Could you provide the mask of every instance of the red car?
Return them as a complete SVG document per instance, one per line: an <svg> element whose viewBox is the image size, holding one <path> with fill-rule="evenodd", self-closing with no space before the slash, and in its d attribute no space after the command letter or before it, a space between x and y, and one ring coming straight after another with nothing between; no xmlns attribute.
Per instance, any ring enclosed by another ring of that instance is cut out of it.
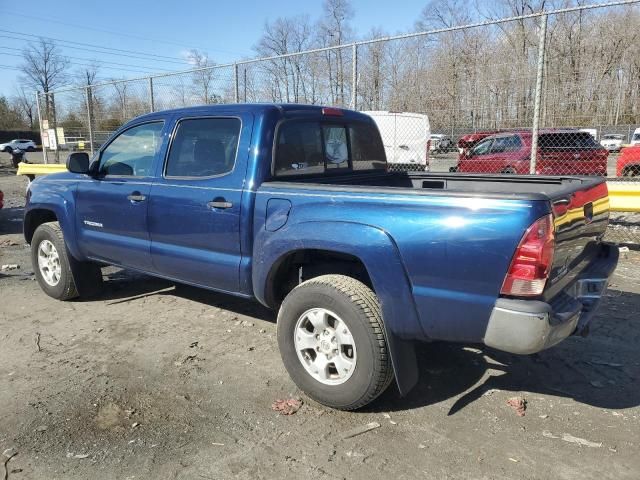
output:
<svg viewBox="0 0 640 480"><path fill-rule="evenodd" d="M4 208L3 207L3 205L4 195L2 191L0 191L0 209Z"/></svg>
<svg viewBox="0 0 640 480"><path fill-rule="evenodd" d="M549 129L540 131L539 135L536 173L546 175L593 175L606 176L608 151L596 142L589 133L576 130ZM528 174L530 169L530 157L532 134L529 130L504 132L489 136L475 145L471 150L460 155L457 170L461 172Z"/></svg>
<svg viewBox="0 0 640 480"><path fill-rule="evenodd" d="M616 172L618 177L623 176L633 177L636 176L640 176L640 144L622 148L619 158L618 157Z"/></svg>

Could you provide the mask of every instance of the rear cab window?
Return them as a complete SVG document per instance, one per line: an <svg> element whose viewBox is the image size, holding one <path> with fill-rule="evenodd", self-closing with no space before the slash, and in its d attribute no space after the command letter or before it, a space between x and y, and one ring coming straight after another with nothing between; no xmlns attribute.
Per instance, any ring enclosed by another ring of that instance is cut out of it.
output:
<svg viewBox="0 0 640 480"><path fill-rule="evenodd" d="M383 145L376 127L372 124L361 122L328 122L309 120L289 120L279 126L275 142L273 172L273 177L305 176L358 171L386 171L386 159Z"/></svg>

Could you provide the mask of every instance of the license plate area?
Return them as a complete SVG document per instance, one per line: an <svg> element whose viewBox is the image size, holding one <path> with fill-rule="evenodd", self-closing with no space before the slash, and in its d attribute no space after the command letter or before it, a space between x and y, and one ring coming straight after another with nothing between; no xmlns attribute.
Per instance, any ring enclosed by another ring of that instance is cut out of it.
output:
<svg viewBox="0 0 640 480"><path fill-rule="evenodd" d="M604 293L608 285L608 279L597 278L599 279L580 279L575 282L573 289L573 296L578 299L596 299L601 297Z"/></svg>

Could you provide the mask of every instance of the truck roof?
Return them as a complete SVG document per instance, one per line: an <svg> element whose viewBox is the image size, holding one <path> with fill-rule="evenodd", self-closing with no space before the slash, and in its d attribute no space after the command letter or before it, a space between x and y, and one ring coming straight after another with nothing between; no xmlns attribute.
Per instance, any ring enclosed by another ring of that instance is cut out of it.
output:
<svg viewBox="0 0 640 480"><path fill-rule="evenodd" d="M313 113L322 114L323 109L328 108L335 108L343 113L343 117L355 120L359 120L372 121L370 117L362 113L347 109L317 105L296 104L282 103L230 103L228 104L221 104L205 105L173 109L154 112L138 117L134 120L138 121L141 119L162 117L174 114L206 115L208 114L227 113L231 110L238 113L262 113L270 110L279 112L280 116L286 116L298 114L306 114Z"/></svg>

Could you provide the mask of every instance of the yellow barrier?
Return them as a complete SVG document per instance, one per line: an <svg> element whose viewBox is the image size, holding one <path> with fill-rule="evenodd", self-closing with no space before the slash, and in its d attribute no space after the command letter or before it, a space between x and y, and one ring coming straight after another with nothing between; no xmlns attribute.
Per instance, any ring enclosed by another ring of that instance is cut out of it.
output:
<svg viewBox="0 0 640 480"><path fill-rule="evenodd" d="M31 181L36 176L40 175L44 175L61 172L67 171L65 164L46 164L28 163L20 162L18 165L17 175L22 175L27 176Z"/></svg>
<svg viewBox="0 0 640 480"><path fill-rule="evenodd" d="M620 212L640 212L640 181L636 182L630 183L607 182L609 194L610 208L611 211Z"/></svg>

